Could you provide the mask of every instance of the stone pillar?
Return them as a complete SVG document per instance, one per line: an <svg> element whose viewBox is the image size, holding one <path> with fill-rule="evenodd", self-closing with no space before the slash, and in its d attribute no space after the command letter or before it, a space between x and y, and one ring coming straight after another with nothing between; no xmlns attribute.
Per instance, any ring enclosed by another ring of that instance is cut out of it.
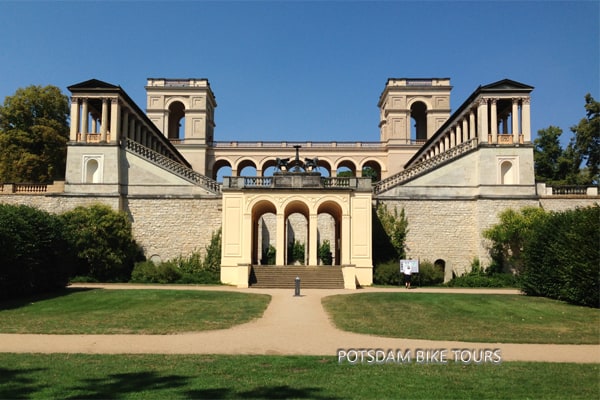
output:
<svg viewBox="0 0 600 400"><path fill-rule="evenodd" d="M491 102L491 127L492 143L496 144L497 142L498 144L498 130L497 109L497 99L492 99Z"/></svg>
<svg viewBox="0 0 600 400"><path fill-rule="evenodd" d="M456 127L456 146L457 146L462 143L462 139L463 131L459 121L459 123ZM454 147L453 145L452 147Z"/></svg>
<svg viewBox="0 0 600 400"><path fill-rule="evenodd" d="M138 143L142 142L141 141L142 131L142 125L137 123L136 130L134 141Z"/></svg>
<svg viewBox="0 0 600 400"><path fill-rule="evenodd" d="M473 109L471 109L469 115L469 131L467 136L465 131L466 139L468 140L472 139L476 137L476 130L475 117L475 113Z"/></svg>
<svg viewBox="0 0 600 400"><path fill-rule="evenodd" d="M527 97L522 99L522 128L521 126L524 142L526 143L531 141L530 113L530 99L531 98Z"/></svg>
<svg viewBox="0 0 600 400"><path fill-rule="evenodd" d="M285 265L286 247L285 239L286 237L286 233L285 218L283 214L279 213L276 216L276 235L277 233L276 242L276 265Z"/></svg>
<svg viewBox="0 0 600 400"><path fill-rule="evenodd" d="M133 140L135 136L137 121L135 118L131 118L130 122L130 126L128 132L128 138Z"/></svg>
<svg viewBox="0 0 600 400"><path fill-rule="evenodd" d="M478 118L477 135L482 143L484 142L488 143L488 136L489 132L488 127L488 113L487 98L480 98L479 101L477 111L478 109Z"/></svg>
<svg viewBox="0 0 600 400"><path fill-rule="evenodd" d="M110 139L111 143L117 142L119 137L120 132L119 128L121 120L121 108L119 102L117 98L113 98L111 101L111 112L110 135Z"/></svg>
<svg viewBox="0 0 600 400"><path fill-rule="evenodd" d="M309 241L308 250L308 265L318 265L318 215L311 213L309 217L309 231L308 237Z"/></svg>
<svg viewBox="0 0 600 400"><path fill-rule="evenodd" d="M103 97L102 102L102 111L100 132L101 134L101 142L105 142L107 141L108 119L108 99Z"/></svg>
<svg viewBox="0 0 600 400"><path fill-rule="evenodd" d="M513 98L512 101L512 127L513 143L517 144L518 142L519 144L519 133L520 135L519 126L519 112L518 114L519 106L519 99L517 98Z"/></svg>
<svg viewBox="0 0 600 400"><path fill-rule="evenodd" d="M81 128L82 140L87 143L87 137L89 124L89 120L88 99L84 98L82 102L82 112L81 110L82 118L82 124Z"/></svg>
<svg viewBox="0 0 600 400"><path fill-rule="evenodd" d="M77 135L79 131L79 120L80 122L79 115L79 99L72 97L71 100L71 105L70 118L71 122L70 129L70 141L77 142Z"/></svg>
<svg viewBox="0 0 600 400"><path fill-rule="evenodd" d="M350 223L351 223L349 215L342 215L341 238L341 244L340 255L341 259L340 261L340 265L346 265L350 264L350 254L351 249L350 238Z"/></svg>
<svg viewBox="0 0 600 400"><path fill-rule="evenodd" d="M468 132L469 126L468 122L466 118L464 118L462 122L462 128L461 143L466 141L468 138Z"/></svg>
<svg viewBox="0 0 600 400"><path fill-rule="evenodd" d="M457 127L453 127L450 131L450 147L452 148L456 146L457 140L457 136L458 132L457 129L461 129Z"/></svg>
<svg viewBox="0 0 600 400"><path fill-rule="evenodd" d="M127 138L128 137L129 129L129 116L130 114L128 110L124 109L123 110L122 112L123 116L123 121L121 131L121 135L120 135L123 140Z"/></svg>

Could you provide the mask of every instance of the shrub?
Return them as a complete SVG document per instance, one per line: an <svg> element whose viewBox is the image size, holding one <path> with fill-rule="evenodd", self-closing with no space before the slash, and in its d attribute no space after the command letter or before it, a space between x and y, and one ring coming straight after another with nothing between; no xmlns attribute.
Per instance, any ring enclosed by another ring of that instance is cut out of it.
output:
<svg viewBox="0 0 600 400"><path fill-rule="evenodd" d="M374 273L373 280L374 284L383 285L400 285L402 282L400 275L399 263L396 261L389 261L389 262L377 264L374 269Z"/></svg>
<svg viewBox="0 0 600 400"><path fill-rule="evenodd" d="M373 220L372 243L373 243L373 264L376 265L382 263L386 263L391 260L398 260L406 257L405 248L405 242L408 231L408 222L403 208L399 211L395 206L391 212L385 203L380 203L377 207L374 213Z"/></svg>
<svg viewBox="0 0 600 400"><path fill-rule="evenodd" d="M71 250L76 256L76 275L83 276L88 276L99 281L129 281L135 261L143 258L141 251L133 239L131 224L126 213L113 211L110 207L103 205L94 205L89 207L78 207L68 212L64 213L61 217L64 226L66 239Z"/></svg>
<svg viewBox="0 0 600 400"><path fill-rule="evenodd" d="M449 287L492 287L496 288L509 287L518 287L518 276L511 273L502 273L494 272L494 268L482 268L478 258L474 258L471 264L471 270L447 282L445 285Z"/></svg>
<svg viewBox="0 0 600 400"><path fill-rule="evenodd" d="M305 258L305 245L297 240L294 240L294 242L289 244L288 253L288 258L289 258L288 262L292 263L297 261L302 264L304 264Z"/></svg>
<svg viewBox="0 0 600 400"><path fill-rule="evenodd" d="M8 298L53 290L66 286L72 271L66 244L63 238L61 221L56 216L32 207L21 205L17 206L0 204L0 298Z"/></svg>
<svg viewBox="0 0 600 400"><path fill-rule="evenodd" d="M600 205L553 213L539 224L532 233L524 253L525 265L522 275L522 289L527 295L543 296L585 306L600 307L600 230L597 225L600 220Z"/></svg>
<svg viewBox="0 0 600 400"><path fill-rule="evenodd" d="M420 286L435 286L444 283L444 271L438 266L434 264L427 260L424 260L419 263L419 269L418 282Z"/></svg>
<svg viewBox="0 0 600 400"><path fill-rule="evenodd" d="M331 249L329 240L324 240L322 244L319 247L318 252L319 258L322 262L323 265L332 265L332 261L333 261Z"/></svg>
<svg viewBox="0 0 600 400"><path fill-rule="evenodd" d="M269 245L269 247L268 248L263 250L262 263L266 265L275 265L276 261L276 249L273 245Z"/></svg>

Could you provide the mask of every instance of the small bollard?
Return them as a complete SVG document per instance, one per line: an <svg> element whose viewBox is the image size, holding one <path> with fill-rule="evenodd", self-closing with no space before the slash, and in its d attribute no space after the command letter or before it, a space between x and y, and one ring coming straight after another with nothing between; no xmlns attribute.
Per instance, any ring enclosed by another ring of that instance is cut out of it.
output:
<svg viewBox="0 0 600 400"><path fill-rule="evenodd" d="M297 276L295 279L295 293L294 295L295 297L300 296L300 283L301 281L299 277Z"/></svg>

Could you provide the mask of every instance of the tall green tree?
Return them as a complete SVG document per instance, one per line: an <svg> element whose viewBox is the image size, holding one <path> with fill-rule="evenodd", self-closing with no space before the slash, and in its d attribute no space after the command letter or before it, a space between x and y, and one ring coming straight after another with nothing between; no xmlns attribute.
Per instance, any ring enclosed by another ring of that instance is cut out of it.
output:
<svg viewBox="0 0 600 400"><path fill-rule="evenodd" d="M594 100L589 92L585 97L586 118L581 119L579 123L570 129L575 135L572 141L572 145L581 158L581 162L585 164L586 168L585 172L586 180L597 184L599 181L600 157L600 102Z"/></svg>
<svg viewBox="0 0 600 400"><path fill-rule="evenodd" d="M68 119L69 115L69 104L68 97L61 93L60 89L50 85L45 87L32 85L28 87L18 89L13 96L7 96L3 104L0 108L0 181L7 182L29 182L44 183L63 178L66 160L66 145L69 135Z"/></svg>

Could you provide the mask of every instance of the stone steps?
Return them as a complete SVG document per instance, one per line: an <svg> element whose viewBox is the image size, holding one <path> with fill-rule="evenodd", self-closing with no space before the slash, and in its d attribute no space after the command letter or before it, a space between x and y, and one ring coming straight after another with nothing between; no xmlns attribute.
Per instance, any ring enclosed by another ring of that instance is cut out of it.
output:
<svg viewBox="0 0 600 400"><path fill-rule="evenodd" d="M250 287L261 288L295 288L295 278L299 277L301 281L300 285L301 289L308 288L331 289L344 289L344 283L341 266L252 266L250 277Z"/></svg>

